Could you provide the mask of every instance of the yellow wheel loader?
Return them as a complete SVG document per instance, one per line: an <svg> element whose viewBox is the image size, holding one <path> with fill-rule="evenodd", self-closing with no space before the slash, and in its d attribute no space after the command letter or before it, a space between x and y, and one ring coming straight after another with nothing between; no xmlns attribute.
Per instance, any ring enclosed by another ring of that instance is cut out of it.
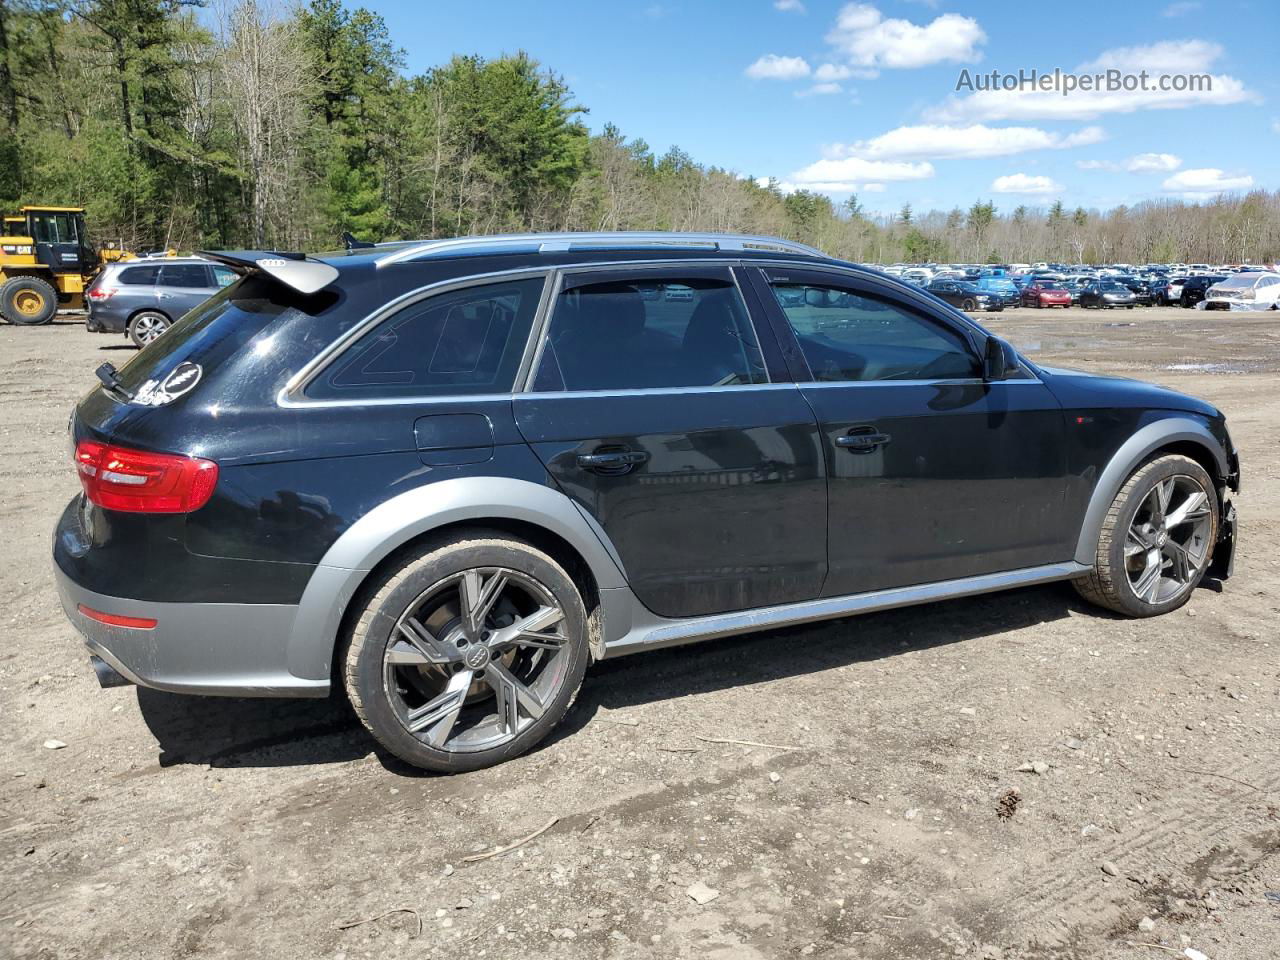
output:
<svg viewBox="0 0 1280 960"><path fill-rule="evenodd" d="M3 233L0 237L0 317L14 324L30 325L50 323L58 309L83 309L84 291L104 261L131 259L132 255L113 248L97 251L89 245L86 233L83 207L23 206L18 214L3 217Z"/></svg>

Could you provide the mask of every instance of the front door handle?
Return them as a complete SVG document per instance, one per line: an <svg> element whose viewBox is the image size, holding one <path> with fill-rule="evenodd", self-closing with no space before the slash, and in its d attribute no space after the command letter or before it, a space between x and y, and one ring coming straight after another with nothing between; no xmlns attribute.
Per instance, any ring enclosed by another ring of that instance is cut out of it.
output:
<svg viewBox="0 0 1280 960"><path fill-rule="evenodd" d="M879 432L873 426L860 426L850 430L848 434L836 438L835 442L837 446L847 449L851 452L861 454L870 453L891 441L891 435Z"/></svg>
<svg viewBox="0 0 1280 960"><path fill-rule="evenodd" d="M607 475L616 475L628 473L636 466L647 461L650 455L645 451L622 450L606 450L577 456L576 461L579 466L590 471Z"/></svg>

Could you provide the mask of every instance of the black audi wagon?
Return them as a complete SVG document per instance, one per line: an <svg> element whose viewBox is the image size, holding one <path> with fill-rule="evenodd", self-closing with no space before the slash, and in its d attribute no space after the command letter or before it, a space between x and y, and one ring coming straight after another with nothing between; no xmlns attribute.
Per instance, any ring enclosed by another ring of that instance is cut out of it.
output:
<svg viewBox="0 0 1280 960"><path fill-rule="evenodd" d="M241 275L118 370L106 363L70 418L71 448L83 489L62 514L52 545L58 590L104 684L131 683L180 693L320 697L339 685L370 732L390 751L420 767L453 772L495 763L533 747L565 715L591 661L681 643L1055 580L1071 580L1089 601L1129 616L1161 615L1186 603L1202 577L1230 574L1240 466L1222 414L1208 403L1144 383L1039 366L927 291L784 240L741 236L619 233L482 237L395 244L314 257L271 251L203 254Z"/></svg>

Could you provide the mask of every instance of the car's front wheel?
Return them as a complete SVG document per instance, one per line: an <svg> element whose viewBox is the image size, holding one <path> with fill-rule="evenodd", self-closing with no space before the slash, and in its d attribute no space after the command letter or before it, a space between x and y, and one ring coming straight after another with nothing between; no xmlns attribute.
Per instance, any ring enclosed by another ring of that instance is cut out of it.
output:
<svg viewBox="0 0 1280 960"><path fill-rule="evenodd" d="M525 541L481 530L456 541L436 544L406 555L385 577L362 609L352 629L342 663L346 690L359 718L382 746L412 765L441 772L460 772L492 765L521 754L542 740L567 712L579 688L589 660L588 623L583 600L572 579L555 560Z"/></svg>
<svg viewBox="0 0 1280 960"><path fill-rule="evenodd" d="M1092 603L1132 617L1149 617L1169 612L1185 604L1209 566L1220 523L1218 499L1211 478L1199 464L1181 455L1168 455L1149 461L1134 473L1119 491L1106 514L1097 546L1094 570L1073 582L1078 592Z"/></svg>

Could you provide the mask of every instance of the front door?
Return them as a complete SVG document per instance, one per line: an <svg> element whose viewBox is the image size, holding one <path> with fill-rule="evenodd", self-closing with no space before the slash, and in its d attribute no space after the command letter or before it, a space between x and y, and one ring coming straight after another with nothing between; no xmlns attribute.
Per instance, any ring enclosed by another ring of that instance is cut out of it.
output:
<svg viewBox="0 0 1280 960"><path fill-rule="evenodd" d="M728 267L691 265L567 273L554 303L530 392L516 397L517 425L560 488L596 519L618 551L631 587L645 607L662 616L685 617L811 599L819 595L826 570L826 498L824 461L812 411L794 383L781 382L764 357L778 354L776 341L762 348L733 275Z"/></svg>
<svg viewBox="0 0 1280 960"><path fill-rule="evenodd" d="M1075 547L1065 509L1064 414L1049 390L1027 370L1004 382L983 382L975 331L927 302L871 280L831 273L774 269L761 274L775 322L813 378L801 388L819 419L829 476L829 575L823 595L834 596L947 580L1068 560Z"/></svg>

